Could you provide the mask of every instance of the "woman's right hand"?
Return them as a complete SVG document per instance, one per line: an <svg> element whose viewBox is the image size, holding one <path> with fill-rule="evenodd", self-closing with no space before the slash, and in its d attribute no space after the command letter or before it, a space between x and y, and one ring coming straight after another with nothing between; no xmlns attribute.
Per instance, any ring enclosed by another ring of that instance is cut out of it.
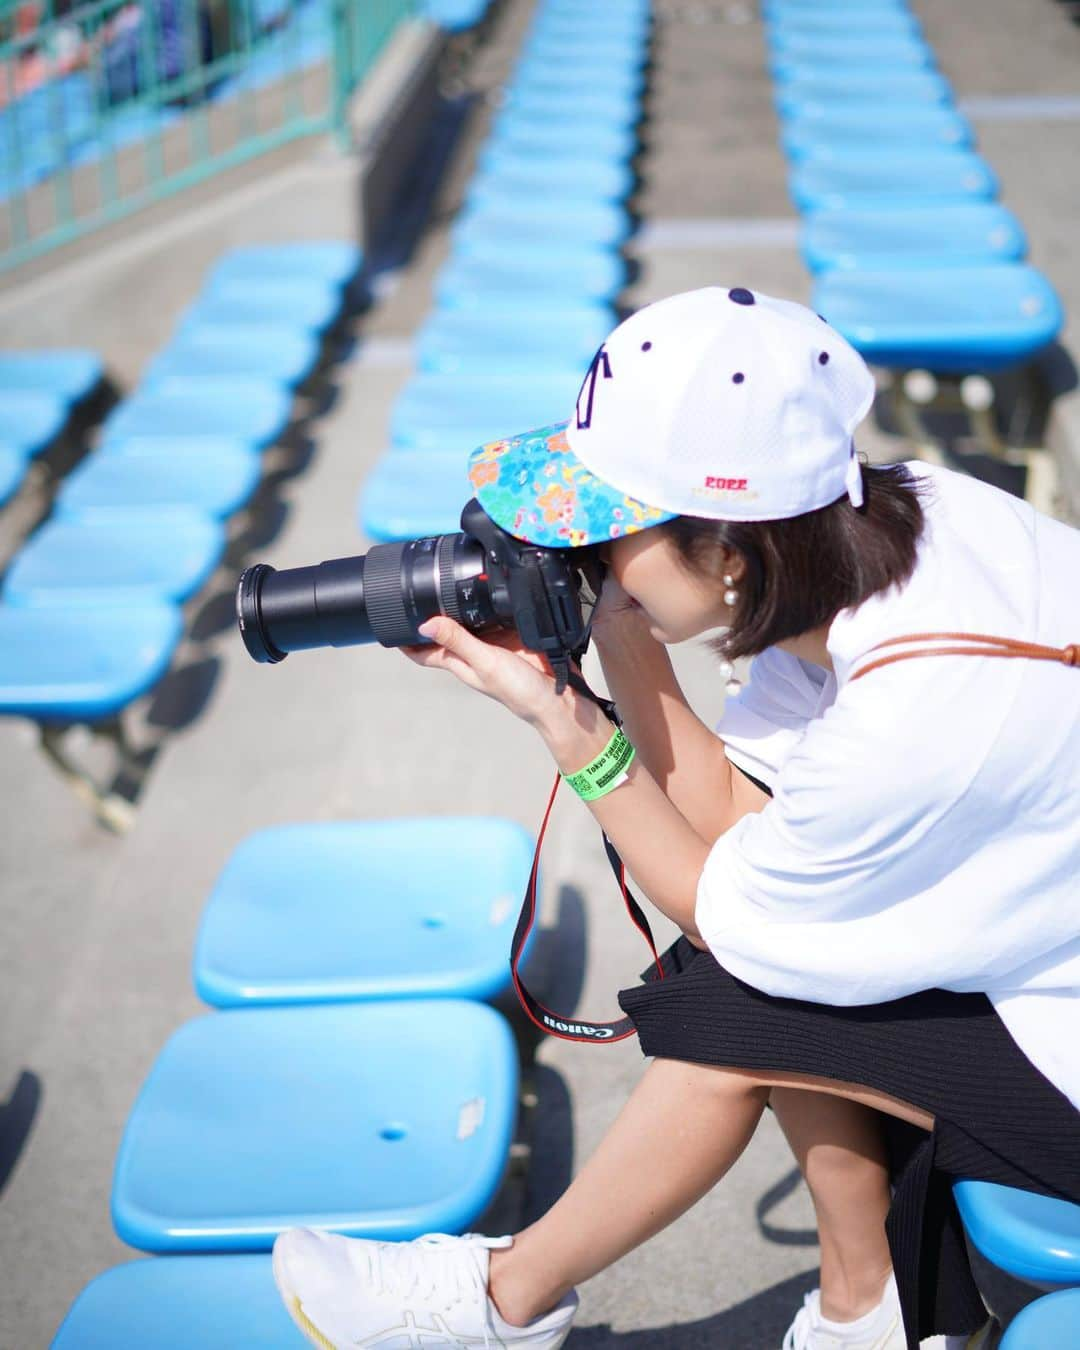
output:
<svg viewBox="0 0 1080 1350"><path fill-rule="evenodd" d="M601 593L593 612L592 632L601 644L607 639L616 639L626 636L649 636L642 608L626 593L609 568L605 573Z"/></svg>

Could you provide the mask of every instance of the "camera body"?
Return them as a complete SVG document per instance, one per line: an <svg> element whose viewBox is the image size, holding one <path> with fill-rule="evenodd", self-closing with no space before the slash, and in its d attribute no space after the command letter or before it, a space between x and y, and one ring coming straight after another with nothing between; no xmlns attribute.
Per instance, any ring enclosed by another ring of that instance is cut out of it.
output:
<svg viewBox="0 0 1080 1350"><path fill-rule="evenodd" d="M604 568L597 549L550 549L524 542L504 531L473 498L462 511L461 532L374 547L365 555L328 561L315 566L278 571L266 564L254 564L239 577L236 618L248 653L259 662L280 662L290 651L323 646L345 646L375 642L391 647L423 643L418 627L436 614L447 614L475 633L502 626L517 631L526 647L547 657L561 692L567 682L571 661L579 659L588 643L592 606L600 591Z"/></svg>

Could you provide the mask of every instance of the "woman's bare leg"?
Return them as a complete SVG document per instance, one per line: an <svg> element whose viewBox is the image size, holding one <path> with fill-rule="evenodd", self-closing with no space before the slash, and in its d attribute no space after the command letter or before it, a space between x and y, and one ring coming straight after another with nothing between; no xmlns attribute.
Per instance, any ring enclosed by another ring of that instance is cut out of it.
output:
<svg viewBox="0 0 1080 1350"><path fill-rule="evenodd" d="M844 1098L787 1087L773 1089L770 1101L810 1190L816 1214L821 1252L821 1311L826 1318L838 1321L854 1320L878 1305L892 1266L884 1225L890 1202L889 1178L884 1141L877 1112Z"/></svg>
<svg viewBox="0 0 1080 1350"><path fill-rule="evenodd" d="M491 1252L490 1293L502 1316L513 1325L523 1325L558 1302L571 1288L602 1270L672 1222L708 1192L738 1158L754 1132L770 1092L750 1076L725 1069L660 1059L654 1061L598 1148L564 1194L541 1219L516 1236L513 1248Z"/></svg>
<svg viewBox="0 0 1080 1350"><path fill-rule="evenodd" d="M798 1074L769 1074L656 1059L586 1166L548 1213L516 1237L512 1247L491 1252L489 1292L504 1319L520 1326L554 1306L571 1288L594 1275L671 1223L711 1189L741 1154L756 1127L773 1088L794 1087L850 1099L931 1129L933 1118L917 1108L873 1090Z"/></svg>

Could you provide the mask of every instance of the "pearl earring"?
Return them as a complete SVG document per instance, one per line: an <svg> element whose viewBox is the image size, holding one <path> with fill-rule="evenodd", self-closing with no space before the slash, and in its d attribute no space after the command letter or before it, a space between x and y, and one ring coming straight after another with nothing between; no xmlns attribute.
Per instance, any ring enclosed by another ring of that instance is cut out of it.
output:
<svg viewBox="0 0 1080 1350"><path fill-rule="evenodd" d="M742 682L735 677L733 664L727 660L722 660L719 667L721 676L725 681L725 695L729 697L737 695L742 690Z"/></svg>
<svg viewBox="0 0 1080 1350"><path fill-rule="evenodd" d="M723 594L723 602L729 607L734 607L737 603L739 598L739 594L735 587L735 578L730 574L724 574L722 580L726 589Z"/></svg>

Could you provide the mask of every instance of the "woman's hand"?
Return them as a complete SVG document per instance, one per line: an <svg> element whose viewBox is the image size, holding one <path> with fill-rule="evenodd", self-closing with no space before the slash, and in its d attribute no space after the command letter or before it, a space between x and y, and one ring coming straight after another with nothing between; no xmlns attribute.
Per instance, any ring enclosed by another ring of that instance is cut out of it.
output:
<svg viewBox="0 0 1080 1350"><path fill-rule="evenodd" d="M516 630L496 629L480 638L447 616L439 616L424 623L419 630L432 644L402 648L408 658L419 665L446 671L468 686L492 698L531 725L547 725L564 714L572 716L577 695L567 688L561 696L555 694L555 679L549 664L542 655L526 648Z"/></svg>
<svg viewBox="0 0 1080 1350"><path fill-rule="evenodd" d="M640 605L630 597L608 568L605 574L602 589L594 610L592 620L592 633L599 648L619 647L628 642L636 646L643 641L651 646L660 646L649 630L649 620Z"/></svg>

